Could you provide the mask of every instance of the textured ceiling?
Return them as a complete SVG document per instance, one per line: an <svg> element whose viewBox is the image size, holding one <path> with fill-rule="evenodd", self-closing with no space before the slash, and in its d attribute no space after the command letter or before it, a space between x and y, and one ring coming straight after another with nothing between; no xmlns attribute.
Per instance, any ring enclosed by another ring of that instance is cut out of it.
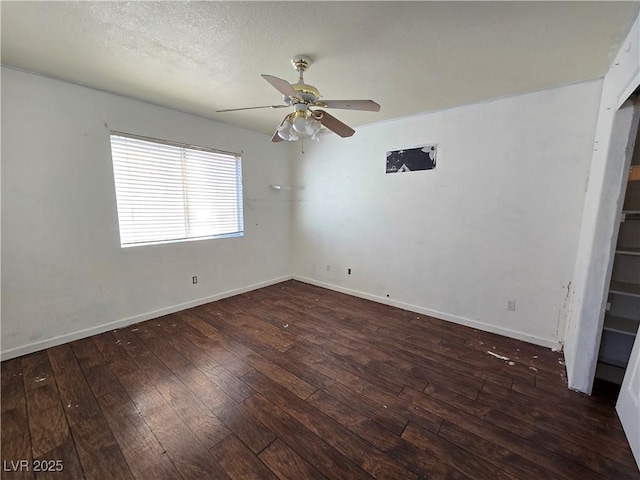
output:
<svg viewBox="0 0 640 480"><path fill-rule="evenodd" d="M268 73L295 83L297 75L289 63L292 55L307 54L315 60L304 80L318 88L325 99L373 99L383 106L379 113L332 110L333 115L354 126L602 77L637 14L639 2L224 2L1 2L1 47L3 64L161 105L270 134L283 118L285 110L259 110L229 113L214 113L219 109L281 103L281 96L259 74Z"/></svg>

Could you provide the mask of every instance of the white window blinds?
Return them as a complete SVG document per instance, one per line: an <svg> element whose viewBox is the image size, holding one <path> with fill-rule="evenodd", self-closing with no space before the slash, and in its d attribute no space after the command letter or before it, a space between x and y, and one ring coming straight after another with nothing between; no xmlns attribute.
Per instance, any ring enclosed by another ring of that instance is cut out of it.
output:
<svg viewBox="0 0 640 480"><path fill-rule="evenodd" d="M140 245L243 235L243 215L241 161L240 155L115 132L111 132L111 145L120 232L121 246L126 247Z"/></svg>

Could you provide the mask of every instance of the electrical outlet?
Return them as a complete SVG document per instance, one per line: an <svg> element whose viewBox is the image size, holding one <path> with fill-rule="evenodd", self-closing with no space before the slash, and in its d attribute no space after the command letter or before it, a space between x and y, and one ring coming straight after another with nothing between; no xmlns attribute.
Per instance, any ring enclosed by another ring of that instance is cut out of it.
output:
<svg viewBox="0 0 640 480"><path fill-rule="evenodd" d="M351 268L348 268L348 275L351 275Z"/></svg>
<svg viewBox="0 0 640 480"><path fill-rule="evenodd" d="M515 311L516 309L516 301L514 300L508 300L506 306L506 310L509 311Z"/></svg>
<svg viewBox="0 0 640 480"><path fill-rule="evenodd" d="M192 278L192 282L193 284L197 284L198 283L198 279L197 276L193 276Z"/></svg>

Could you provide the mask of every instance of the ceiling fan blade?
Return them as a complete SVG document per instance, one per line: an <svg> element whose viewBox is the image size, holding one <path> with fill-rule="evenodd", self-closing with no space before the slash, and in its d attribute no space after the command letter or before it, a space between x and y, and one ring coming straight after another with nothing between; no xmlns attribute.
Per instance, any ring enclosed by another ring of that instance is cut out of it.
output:
<svg viewBox="0 0 640 480"><path fill-rule="evenodd" d="M274 143L280 142L284 140L278 135L278 130L276 130L273 135L270 141Z"/></svg>
<svg viewBox="0 0 640 480"><path fill-rule="evenodd" d="M273 109L282 108L286 108L290 106L288 105L269 105L265 106L261 106L249 107L237 108L229 109L217 110L216 113L230 112L234 111L238 111L256 109L260 109L269 108Z"/></svg>
<svg viewBox="0 0 640 480"><path fill-rule="evenodd" d="M294 89L292 85L287 81L271 75L263 74L262 73L262 77L274 87L283 95L287 97L293 98L300 99L298 92Z"/></svg>
<svg viewBox="0 0 640 480"><path fill-rule="evenodd" d="M381 108L379 104L371 100L321 100L314 103L318 106L325 108L332 108L356 110L378 112Z"/></svg>
<svg viewBox="0 0 640 480"><path fill-rule="evenodd" d="M324 111L320 110L316 110L314 113L314 117L318 119L325 127L342 137L348 137L352 136L356 131L336 118ZM315 115L319 113L322 115Z"/></svg>

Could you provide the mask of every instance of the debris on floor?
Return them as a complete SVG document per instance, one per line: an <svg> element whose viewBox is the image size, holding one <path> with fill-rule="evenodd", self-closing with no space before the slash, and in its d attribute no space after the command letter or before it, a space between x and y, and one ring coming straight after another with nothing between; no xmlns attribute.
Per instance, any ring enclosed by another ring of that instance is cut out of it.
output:
<svg viewBox="0 0 640 480"><path fill-rule="evenodd" d="M490 351L487 351L486 353L497 358L505 361L509 361L511 359L505 356L500 355Z"/></svg>

